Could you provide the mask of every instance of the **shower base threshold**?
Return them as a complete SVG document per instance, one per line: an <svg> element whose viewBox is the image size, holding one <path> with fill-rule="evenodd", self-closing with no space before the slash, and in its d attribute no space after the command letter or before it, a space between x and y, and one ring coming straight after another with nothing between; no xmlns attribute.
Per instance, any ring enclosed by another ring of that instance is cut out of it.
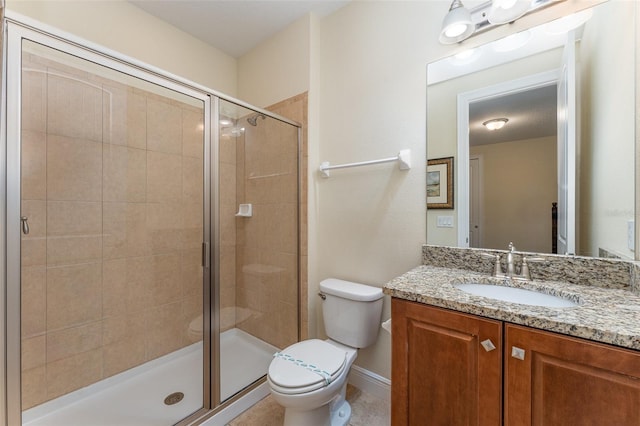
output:
<svg viewBox="0 0 640 426"><path fill-rule="evenodd" d="M201 341L154 360L30 409L22 413L23 425L28 426L168 426L176 423L202 407L203 393L203 346ZM238 329L231 329L220 334L221 358L221 396L223 401L265 375L276 348ZM176 392L183 392L184 398L173 405L165 405L164 398Z"/></svg>

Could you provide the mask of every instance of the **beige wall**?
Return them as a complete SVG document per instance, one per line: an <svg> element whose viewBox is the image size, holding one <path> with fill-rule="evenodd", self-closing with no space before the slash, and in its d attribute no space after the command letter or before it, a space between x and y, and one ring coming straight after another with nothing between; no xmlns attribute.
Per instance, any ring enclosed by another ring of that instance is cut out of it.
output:
<svg viewBox="0 0 640 426"><path fill-rule="evenodd" d="M594 16L587 26L579 50L581 62L583 97L580 103L583 109L581 158L580 201L580 254L597 255L600 248L631 258L635 255L627 246L627 221L634 218L634 196L635 192L634 169L635 117L633 113L635 106L635 95L632 89L635 81L634 60L634 34L635 2L613 1L597 8L603 12Z"/></svg>
<svg viewBox="0 0 640 426"><path fill-rule="evenodd" d="M533 139L484 145L471 147L470 155L481 155L482 163L481 189L483 202L481 221L482 238L481 247L505 250L509 242L513 242L517 250L532 252L552 252L552 228L551 211L552 203L557 201L557 150L555 137Z"/></svg>
<svg viewBox="0 0 640 426"><path fill-rule="evenodd" d="M236 59L145 12L124 0L67 1L45 0L7 0L6 5L7 10L16 12L94 43L98 44L135 59L229 95L234 97L237 92L237 70Z"/></svg>
<svg viewBox="0 0 640 426"><path fill-rule="evenodd" d="M301 18L279 33L267 40L238 59L238 88L237 97L256 106L265 107L308 91L310 82L310 29L312 17L308 15Z"/></svg>
<svg viewBox="0 0 640 426"><path fill-rule="evenodd" d="M426 65L432 55L444 50L437 42L438 22L449 6L442 2L354 2L321 21L319 86L320 126L318 161L327 161L336 164L390 157L402 149L412 149L412 170L401 172L394 163L360 168L333 171L330 179L319 178L315 168L311 170L318 197L312 207L318 210L317 275L315 280L310 280L310 294L316 294L318 281L330 276L378 286L420 264L420 247L425 241L425 117ZM377 342L372 347L360 350L355 363L385 377L390 377L390 335L381 331ZM390 316L389 300L385 300L383 320Z"/></svg>

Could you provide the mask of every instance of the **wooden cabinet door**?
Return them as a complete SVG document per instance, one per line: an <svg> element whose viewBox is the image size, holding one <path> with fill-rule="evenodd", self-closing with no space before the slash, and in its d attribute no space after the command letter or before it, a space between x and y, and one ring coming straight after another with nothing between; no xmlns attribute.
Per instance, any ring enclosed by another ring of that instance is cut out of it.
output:
<svg viewBox="0 0 640 426"><path fill-rule="evenodd" d="M500 322L393 298L392 306L392 425L440 426L497 426L501 424L501 402L502 368L501 360L502 326ZM481 342L490 340L496 349L488 350L483 347Z"/></svg>
<svg viewBox="0 0 640 426"><path fill-rule="evenodd" d="M633 351L570 337L508 324L505 327L505 426L564 426L569 425L592 426L640 426L640 353ZM513 347L524 350L524 361L512 356Z"/></svg>

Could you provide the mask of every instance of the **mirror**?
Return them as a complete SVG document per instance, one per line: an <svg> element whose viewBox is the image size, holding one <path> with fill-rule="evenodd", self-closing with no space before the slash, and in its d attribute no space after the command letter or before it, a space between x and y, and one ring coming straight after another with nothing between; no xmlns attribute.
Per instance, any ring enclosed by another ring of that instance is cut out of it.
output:
<svg viewBox="0 0 640 426"><path fill-rule="evenodd" d="M427 198L427 242L436 245L506 249L510 240L521 251L633 259L635 180L635 2L606 2L580 13L579 17L587 21L566 33L566 19L554 21L430 64L427 69L427 154L429 160L453 157L454 177L453 209L431 209ZM482 124L492 118L507 118L501 130L489 130ZM428 166L427 173L439 171ZM430 185L428 194L435 192Z"/></svg>

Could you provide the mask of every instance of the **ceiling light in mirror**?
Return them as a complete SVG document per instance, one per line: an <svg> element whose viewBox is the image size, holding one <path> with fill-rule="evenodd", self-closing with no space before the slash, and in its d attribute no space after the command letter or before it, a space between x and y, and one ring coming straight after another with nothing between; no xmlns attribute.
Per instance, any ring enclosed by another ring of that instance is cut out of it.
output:
<svg viewBox="0 0 640 426"><path fill-rule="evenodd" d="M483 122L483 124L488 130L493 131L498 130L504 127L505 125L509 120L506 118L497 118L489 120Z"/></svg>

